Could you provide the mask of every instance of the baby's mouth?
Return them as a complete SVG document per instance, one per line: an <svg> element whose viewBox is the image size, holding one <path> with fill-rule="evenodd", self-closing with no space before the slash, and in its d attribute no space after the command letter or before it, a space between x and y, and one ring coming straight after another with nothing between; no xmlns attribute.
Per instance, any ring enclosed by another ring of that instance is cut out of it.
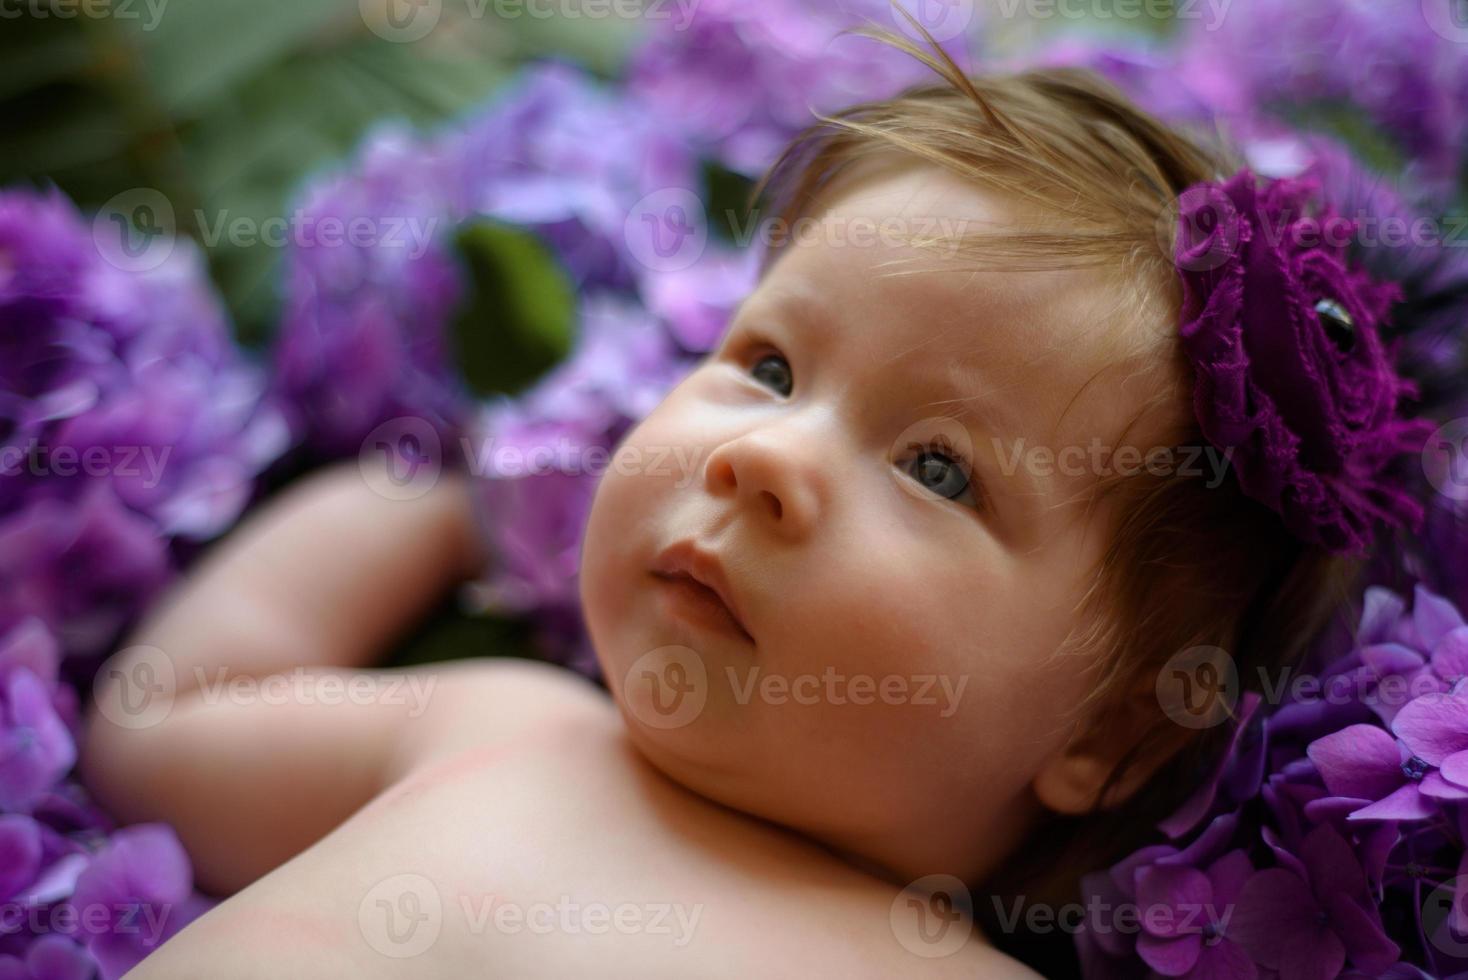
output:
<svg viewBox="0 0 1468 980"><path fill-rule="evenodd" d="M673 614L702 626L732 635L753 645L754 640L716 591L701 583L686 573L669 574L653 571L652 576L661 584L665 599L673 606Z"/></svg>

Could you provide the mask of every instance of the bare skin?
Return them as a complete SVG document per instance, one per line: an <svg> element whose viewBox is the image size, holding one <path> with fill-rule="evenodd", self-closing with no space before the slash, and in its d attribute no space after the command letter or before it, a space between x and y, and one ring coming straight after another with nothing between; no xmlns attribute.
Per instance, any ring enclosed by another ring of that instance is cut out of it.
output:
<svg viewBox="0 0 1468 980"><path fill-rule="evenodd" d="M862 872L802 836L709 802L660 774L629 744L617 710L601 690L563 669L526 661L464 661L404 672L359 669L477 563L463 479L449 476L419 501L376 498L352 464L314 476L249 519L132 638L129 645L179 650L179 693L165 721L144 729L120 728L94 710L83 755L83 776L122 821L169 820L182 836L203 889L232 896L179 933L130 973L130 977L796 976L1034 976L972 934L951 956L923 958L918 906L899 900L899 886ZM319 669L377 680L400 672L435 681L424 712L393 704L205 703L200 690L186 691L193 666L229 664L229 676L264 674L306 662L295 642L269 642L264 631L309 630L279 614L291 609L310 614L311 630L336 630L353 645L324 647ZM403 571L438 569L432 584L406 576L341 582L387 553ZM274 618L236 613L276 603ZM348 625L373 609L375 622Z"/></svg>

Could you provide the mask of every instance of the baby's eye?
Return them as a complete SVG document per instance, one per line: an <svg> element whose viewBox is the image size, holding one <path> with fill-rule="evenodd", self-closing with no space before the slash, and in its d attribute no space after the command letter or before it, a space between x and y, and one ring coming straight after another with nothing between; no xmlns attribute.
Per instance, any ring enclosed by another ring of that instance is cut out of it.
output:
<svg viewBox="0 0 1468 980"><path fill-rule="evenodd" d="M966 460L957 452L946 438L940 434L930 445L912 445L907 448L916 451L905 470L925 489L947 499L967 498L973 506L978 507L979 503L974 494L970 476L971 468Z"/></svg>
<svg viewBox="0 0 1468 980"><path fill-rule="evenodd" d="M793 389L793 379L789 364L782 355L771 353L763 356L751 369L751 374L763 382L779 389L782 395L788 397Z"/></svg>

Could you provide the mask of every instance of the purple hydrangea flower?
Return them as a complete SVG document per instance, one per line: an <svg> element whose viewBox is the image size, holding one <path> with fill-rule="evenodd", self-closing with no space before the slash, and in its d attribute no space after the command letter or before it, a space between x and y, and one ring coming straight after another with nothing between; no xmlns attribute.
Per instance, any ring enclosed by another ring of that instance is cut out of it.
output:
<svg viewBox="0 0 1468 980"><path fill-rule="evenodd" d="M1302 108L1334 105L1355 107L1396 140L1402 151L1429 179L1448 180L1456 178L1468 115L1461 97L1464 66L1468 59L1464 46L1437 32L1417 4L1409 10L1362 0L1333 3L1294 3L1287 0L1263 0L1231 9L1219 25L1197 17L1184 24L1189 30L1178 44L1189 84L1230 115L1249 115L1262 108L1285 117ZM1442 4L1444 19L1451 16Z"/></svg>
<svg viewBox="0 0 1468 980"><path fill-rule="evenodd" d="M734 0L704 0L688 25L665 20L653 23L647 40L634 57L628 84L631 92L645 101L663 125L688 135L698 147L734 171L753 177L765 169L790 138L815 120L814 112L827 112L856 103L894 95L904 87L931 78L931 71L907 54L865 38L840 36L841 31L872 21L891 30L906 24L886 0L780 0L754 5ZM945 47L961 66L982 25L974 22L939 31ZM976 15L976 5L961 5L962 13Z"/></svg>
<svg viewBox="0 0 1468 980"><path fill-rule="evenodd" d="M186 241L173 241L159 264L143 272L109 264L83 218L59 192L0 191L0 548L8 558L0 572L0 630L35 615L60 637L68 654L98 653L170 575L169 539L205 539L220 533L241 514L259 473L286 447L283 418L263 393L263 375L233 344L220 302L208 286L200 253Z"/></svg>
<svg viewBox="0 0 1468 980"><path fill-rule="evenodd" d="M96 973L96 963L85 949L66 936L56 933L40 936L30 944L23 957L0 953L0 980L92 980Z"/></svg>
<svg viewBox="0 0 1468 980"><path fill-rule="evenodd" d="M1240 889L1230 937L1259 964L1278 971L1281 980L1329 980L1339 975L1347 960L1369 974L1380 973L1397 961L1401 950L1385 933L1362 868L1349 843L1327 823L1311 829L1300 845L1298 867L1265 869L1250 876Z"/></svg>
<svg viewBox="0 0 1468 980"><path fill-rule="evenodd" d="M1457 955L1468 932L1468 763L1468 683L1456 674L1467 634L1460 610L1419 582L1410 602L1380 585L1366 588L1357 625L1343 637L1349 645L1319 671L1320 683L1271 711L1244 703L1249 727L1260 726L1258 738L1235 737L1219 770L1219 789L1204 787L1167 822L1176 843L1145 846L1104 874L1084 878L1086 892L1116 901L1139 900L1146 879L1145 902L1171 908L1200 904L1209 867L1229 847L1243 851L1255 867L1237 893L1236 912L1222 933L1248 957L1258 977L1298 977L1447 975L1468 968L1468 960ZM1170 929L1165 918L1133 940L1088 924L1076 938L1086 977L1137 976L1148 966L1161 976L1196 970L1211 976L1255 975L1241 961L1214 969L1183 930ZM1447 894L1441 923L1400 909L1419 908L1441 890ZM1194 831L1198 815L1232 808L1203 829ZM1383 682L1410 676L1419 683L1392 688ZM1263 744L1265 779L1253 779ZM1242 794L1225 788L1242 773Z"/></svg>
<svg viewBox="0 0 1468 980"><path fill-rule="evenodd" d="M300 230L287 252L282 319L274 350L275 379L282 401L289 406L293 429L312 449L329 456L354 454L371 429L392 417L412 416L430 421L443 437L453 435L467 405L449 356L445 323L463 294L461 275L448 243L454 222L450 206L451 158L398 127L388 126L371 133L352 168L314 182L296 211Z"/></svg>
<svg viewBox="0 0 1468 980"><path fill-rule="evenodd" d="M1351 819L1422 820L1431 816L1438 810L1434 798L1443 793L1453 794L1452 788L1435 768L1379 727L1359 723L1317 740L1309 746L1309 755L1333 795L1349 801Z"/></svg>
<svg viewBox="0 0 1468 980"><path fill-rule="evenodd" d="M13 623L31 615L39 618L60 638L68 654L97 653L144 610L174 576L166 542L155 523L123 505L107 483L94 482L74 501L43 498L0 520L0 552L8 557L0 566L0 623Z"/></svg>
<svg viewBox="0 0 1468 980"><path fill-rule="evenodd" d="M692 365L690 357L678 350L665 328L639 307L605 295L587 299L581 335L571 357L522 396L488 402L472 427L466 454L474 483L477 508L491 554L491 566L473 590L481 607L501 612L533 612L549 625L543 644L551 656L586 672L595 672L594 657L579 628L567 630L569 622L579 623L578 572L580 543L597 484L619 439L634 423L647 415Z"/></svg>
<svg viewBox="0 0 1468 980"><path fill-rule="evenodd" d="M174 831L163 824L141 824L118 831L79 876L69 902L76 911L76 921L82 923L86 947L99 965L102 980L118 978L204 911L212 904L193 891L190 863Z"/></svg>
<svg viewBox="0 0 1468 980"><path fill-rule="evenodd" d="M1229 934L1229 923L1244 884L1254 870L1245 851L1236 848L1214 861L1203 871L1184 865L1153 864L1140 870L1135 879L1143 929L1137 944L1138 956L1163 976L1200 980L1216 977L1233 977L1245 980L1258 976L1254 963Z"/></svg>
<svg viewBox="0 0 1468 980"><path fill-rule="evenodd" d="M568 65L549 61L526 70L505 96L440 140L441 152L453 162L452 185L455 214L488 216L533 229L551 245L579 289L633 289L640 266L627 222L637 203L651 194L673 190L695 191L700 184L692 153L679 131L650 116L641 105Z"/></svg>

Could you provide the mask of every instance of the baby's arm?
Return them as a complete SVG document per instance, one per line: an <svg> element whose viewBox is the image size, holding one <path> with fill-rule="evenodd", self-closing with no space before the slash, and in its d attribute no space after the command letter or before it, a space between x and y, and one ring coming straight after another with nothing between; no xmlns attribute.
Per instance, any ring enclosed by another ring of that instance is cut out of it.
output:
<svg viewBox="0 0 1468 980"><path fill-rule="evenodd" d="M405 693L320 703L323 698L212 695L218 676L260 678L310 664L312 677L332 673L381 681L406 672L352 670L375 659L452 586L476 573L483 561L462 476L447 473L427 495L411 501L387 500L371 491L354 461L307 477L254 514L201 561L124 643L123 648L157 647L171 665L177 683L166 718L142 728L134 725L161 712L158 700L133 717L96 708L119 696L145 654L136 650L111 662L108 677L100 677L81 756L82 775L102 803L125 822L160 819L174 824L193 860L200 885L221 894L236 890L316 841L388 784L423 705Z"/></svg>

